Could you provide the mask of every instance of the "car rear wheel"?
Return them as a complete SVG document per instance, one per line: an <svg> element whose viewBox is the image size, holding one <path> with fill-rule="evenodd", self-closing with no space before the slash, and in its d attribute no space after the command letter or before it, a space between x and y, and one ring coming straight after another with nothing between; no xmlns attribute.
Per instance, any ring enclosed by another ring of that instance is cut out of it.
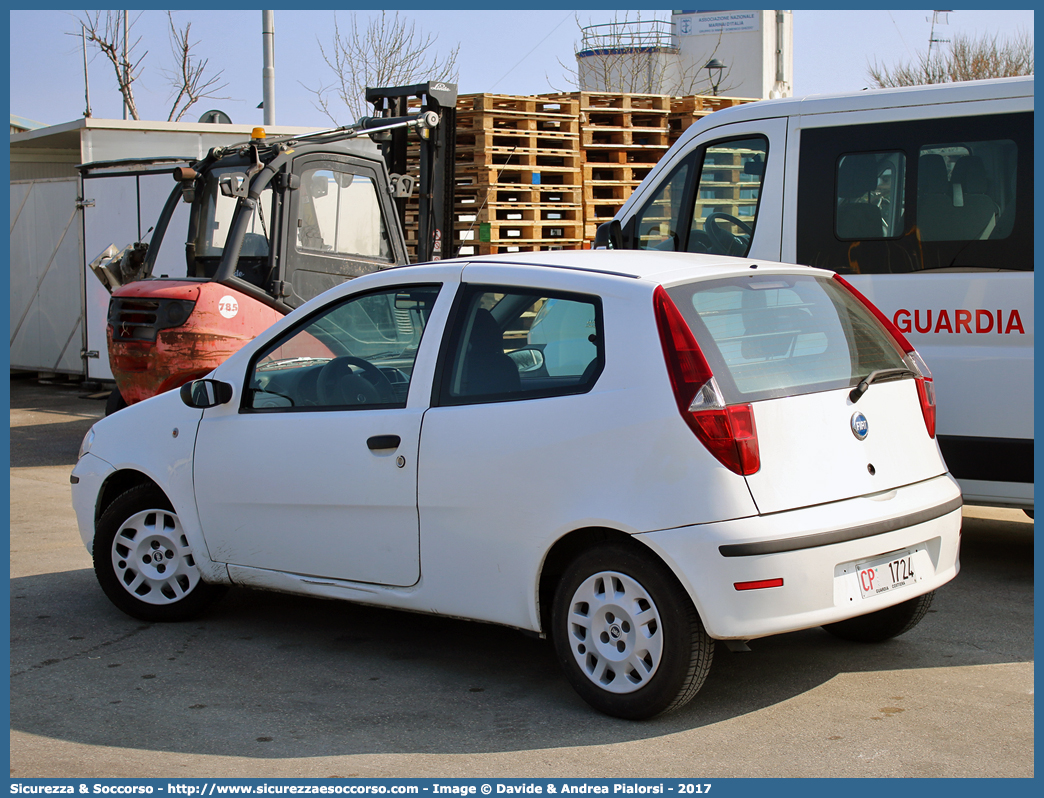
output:
<svg viewBox="0 0 1044 798"><path fill-rule="evenodd" d="M644 719L677 709L693 698L705 680L712 662L714 642L707 634L692 601L665 566L654 557L630 546L612 545L584 552L568 567L557 588L552 613L552 636L560 663L574 689L593 707L609 715L629 719Z"/></svg>
<svg viewBox="0 0 1044 798"><path fill-rule="evenodd" d="M167 497L153 485L139 485L120 494L104 512L97 523L93 554L96 577L108 598L127 615L146 621L180 621L198 615L225 592L226 586L203 583L191 546Z"/></svg>
<svg viewBox="0 0 1044 798"><path fill-rule="evenodd" d="M927 613L934 597L934 591L873 613L826 625L823 628L832 635L849 641L871 643L882 642L905 633L915 627Z"/></svg>

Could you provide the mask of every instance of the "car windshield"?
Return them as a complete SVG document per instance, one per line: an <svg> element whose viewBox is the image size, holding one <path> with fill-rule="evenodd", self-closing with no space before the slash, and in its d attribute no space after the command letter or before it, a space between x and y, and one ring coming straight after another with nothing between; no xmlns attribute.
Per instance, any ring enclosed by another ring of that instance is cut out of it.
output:
<svg viewBox="0 0 1044 798"><path fill-rule="evenodd" d="M904 368L903 356L883 327L863 305L832 279L812 276L764 274L692 283L667 289L691 328L728 401L749 401L851 387L875 370Z"/></svg>

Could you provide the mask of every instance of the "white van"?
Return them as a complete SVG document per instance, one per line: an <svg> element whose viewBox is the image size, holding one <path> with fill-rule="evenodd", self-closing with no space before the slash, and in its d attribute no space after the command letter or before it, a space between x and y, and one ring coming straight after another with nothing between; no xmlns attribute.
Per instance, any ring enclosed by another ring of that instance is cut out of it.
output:
<svg viewBox="0 0 1044 798"><path fill-rule="evenodd" d="M1022 508L1033 514L1033 77L1027 77L757 102L716 112L688 129L596 238L595 247L708 252L802 263L836 271L866 295L906 334L933 371L938 393L938 438L950 471L960 482L966 502Z"/></svg>

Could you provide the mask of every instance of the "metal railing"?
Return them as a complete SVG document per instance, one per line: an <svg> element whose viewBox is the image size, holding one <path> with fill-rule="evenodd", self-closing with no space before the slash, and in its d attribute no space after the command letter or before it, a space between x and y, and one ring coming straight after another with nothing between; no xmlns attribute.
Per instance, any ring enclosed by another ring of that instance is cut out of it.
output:
<svg viewBox="0 0 1044 798"><path fill-rule="evenodd" d="M598 24L582 27L582 51L617 50L622 49L644 50L660 48L670 48L674 46L675 27L673 22L666 20L638 20Z"/></svg>

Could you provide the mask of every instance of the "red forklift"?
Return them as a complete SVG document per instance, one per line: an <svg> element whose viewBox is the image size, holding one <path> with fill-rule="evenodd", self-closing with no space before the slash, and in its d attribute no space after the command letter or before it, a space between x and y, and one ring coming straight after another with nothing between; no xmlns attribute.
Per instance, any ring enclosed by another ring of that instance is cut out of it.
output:
<svg viewBox="0 0 1044 798"><path fill-rule="evenodd" d="M213 149L201 160L172 169L176 185L164 205L149 242L136 242L109 259L90 264L111 293L106 334L109 359L116 386L105 408L108 414L203 376L285 314L329 288L366 273L409 262L404 230L406 201L419 185L416 263L442 258L442 241L452 241L456 85L432 81L412 86L366 90L375 114L349 126L299 136L267 139L263 128L255 128L249 142ZM187 277L152 276L161 245L184 234ZM189 203L187 231L167 229L180 203ZM410 136L419 144L419 176L408 173Z"/></svg>

